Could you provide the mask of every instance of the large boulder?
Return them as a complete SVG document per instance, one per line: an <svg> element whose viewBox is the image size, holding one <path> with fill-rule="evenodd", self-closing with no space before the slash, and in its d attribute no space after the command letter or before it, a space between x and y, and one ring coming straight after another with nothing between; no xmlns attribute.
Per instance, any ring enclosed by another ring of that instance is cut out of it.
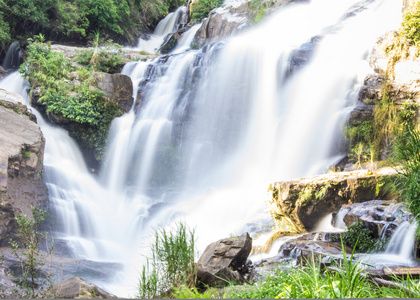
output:
<svg viewBox="0 0 420 300"><path fill-rule="evenodd" d="M8 245L9 238L14 237L16 227L16 223L14 219L14 214L25 214L31 217L31 206L37 206L46 207L48 202L48 191L43 181L42 175L43 169L43 161L45 141L39 126L35 122L36 118L27 109L21 96L4 90L0 90L0 245Z"/></svg>
<svg viewBox="0 0 420 300"><path fill-rule="evenodd" d="M78 277L72 277L65 280L59 282L55 284L52 290L54 297L59 298L79 298L86 299L116 299L117 297L105 291L97 286L82 279Z"/></svg>
<svg viewBox="0 0 420 300"><path fill-rule="evenodd" d="M373 173L365 170L361 170L349 172L331 173L312 177L274 183L269 188L269 196L267 202L271 215L274 217L278 230L296 232L305 232L309 229L314 228L316 222L328 214L338 211L343 204L356 203L374 199L378 197L385 200L392 199L393 196L387 187L387 183L391 176L395 175L396 171L391 168L383 168Z"/></svg>
<svg viewBox="0 0 420 300"><path fill-rule="evenodd" d="M104 92L106 97L110 101L114 101L118 102L118 107L123 111L127 112L131 109L133 102L133 84L131 79L129 76L122 74L110 74L102 72L94 72L93 75L96 82L98 88Z"/></svg>
<svg viewBox="0 0 420 300"><path fill-rule="evenodd" d="M220 240L208 245L198 262L197 280L202 283L208 286L224 286L229 284L229 282L236 282L244 280L244 267L252 248L252 240L248 233L245 233L240 236Z"/></svg>

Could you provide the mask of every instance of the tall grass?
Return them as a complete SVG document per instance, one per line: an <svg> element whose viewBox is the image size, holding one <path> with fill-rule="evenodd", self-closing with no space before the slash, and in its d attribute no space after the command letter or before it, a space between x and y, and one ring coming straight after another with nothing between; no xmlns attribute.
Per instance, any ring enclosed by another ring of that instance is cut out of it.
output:
<svg viewBox="0 0 420 300"><path fill-rule="evenodd" d="M157 231L155 237L155 241L151 248L152 252L152 257L148 259L146 264L143 268L139 278L138 293L139 298L152 298L169 296L173 292L174 288L181 288L183 285L189 288L194 287L196 280L195 249L195 244L194 231L189 229L182 223L177 225L175 231L168 231L162 228Z"/></svg>

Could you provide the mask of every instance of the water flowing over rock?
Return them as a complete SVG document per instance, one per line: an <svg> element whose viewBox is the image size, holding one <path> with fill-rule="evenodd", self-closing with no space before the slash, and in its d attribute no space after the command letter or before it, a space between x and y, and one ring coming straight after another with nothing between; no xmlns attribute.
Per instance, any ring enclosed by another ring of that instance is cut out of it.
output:
<svg viewBox="0 0 420 300"><path fill-rule="evenodd" d="M387 238L391 237L397 227L403 222L409 221L413 220L413 215L404 207L402 203L397 203L393 201L372 200L367 202L344 205L342 210L346 210L343 219L347 227L356 222L362 222L366 228L370 229L373 233L375 238L387 237Z"/></svg>
<svg viewBox="0 0 420 300"><path fill-rule="evenodd" d="M330 213L337 212L343 204L367 201L379 197L382 199L388 199L393 196L384 188L390 175L396 174L396 171L390 168L386 168L380 170L374 174L368 174L365 170L349 172L335 173L289 181L275 183L270 186L269 191L269 197L267 203L272 215L275 219L280 230L286 230L298 232L304 232L308 229L313 228L315 221Z"/></svg>
<svg viewBox="0 0 420 300"><path fill-rule="evenodd" d="M248 233L245 233L240 236L220 240L209 245L205 250L198 261L197 280L202 283L208 286L224 286L232 282L237 282L244 281L244 276L247 271L246 262L252 248L252 240Z"/></svg>
<svg viewBox="0 0 420 300"><path fill-rule="evenodd" d="M8 238L12 237L16 229L16 224L14 220L14 214L25 214L31 216L31 211L30 206L34 205L46 207L48 200L48 193L42 177L44 149L45 141L40 129L35 121L35 117L27 109L21 96L0 89L0 205L1 209L0 218L0 245L8 245Z"/></svg>

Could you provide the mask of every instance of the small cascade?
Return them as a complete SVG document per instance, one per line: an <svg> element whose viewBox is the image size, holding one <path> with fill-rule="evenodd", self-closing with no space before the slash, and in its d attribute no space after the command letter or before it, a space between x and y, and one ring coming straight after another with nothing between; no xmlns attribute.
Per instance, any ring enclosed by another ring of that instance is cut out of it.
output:
<svg viewBox="0 0 420 300"><path fill-rule="evenodd" d="M324 217L318 222L317 223L312 230L312 232L342 232L344 228L338 227L336 221L334 225L333 220L333 213L329 214Z"/></svg>
<svg viewBox="0 0 420 300"><path fill-rule="evenodd" d="M188 17L187 16L187 10L186 6L181 6L174 12L170 13L163 19L159 22L153 33L145 38L139 38L136 50L143 51L150 53L154 53L159 50L160 47L164 41L166 36L169 34L175 33L179 28L186 25Z"/></svg>
<svg viewBox="0 0 420 300"><path fill-rule="evenodd" d="M415 234L417 227L417 222L410 223L406 221L401 224L396 230L392 236L386 249L385 254L397 255L402 257L408 259L412 258L413 256L415 245Z"/></svg>
<svg viewBox="0 0 420 300"><path fill-rule="evenodd" d="M22 61L22 51L19 42L15 41L9 47L4 58L2 66L5 71L9 72L17 69L21 63Z"/></svg>
<svg viewBox="0 0 420 300"><path fill-rule="evenodd" d="M200 28L201 24L197 24L193 26L186 32L184 34L179 41L177 46L172 52L172 54L175 54L180 53L186 50L190 49L190 47L195 35L199 28Z"/></svg>
<svg viewBox="0 0 420 300"><path fill-rule="evenodd" d="M334 221L334 227L337 228L344 230L348 229L344 221L344 217L347 213L349 210L346 208L342 207L336 215Z"/></svg>

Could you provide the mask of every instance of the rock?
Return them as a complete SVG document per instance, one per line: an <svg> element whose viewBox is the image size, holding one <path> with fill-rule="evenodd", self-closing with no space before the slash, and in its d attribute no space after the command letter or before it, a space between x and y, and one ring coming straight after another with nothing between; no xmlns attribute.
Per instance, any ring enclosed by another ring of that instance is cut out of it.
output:
<svg viewBox="0 0 420 300"><path fill-rule="evenodd" d="M232 282L244 281L244 272L243 267L245 265L252 248L252 240L248 233L245 233L240 236L234 238L222 239L209 245L205 250L198 262L197 279L200 282L208 286L224 286L229 284L229 281Z"/></svg>
<svg viewBox="0 0 420 300"><path fill-rule="evenodd" d="M295 232L305 232L309 229L313 228L316 222L328 214L338 211L343 204L356 203L373 199L379 196L383 199L390 199L394 195L390 194L385 184L390 177L396 174L395 170L391 168L383 168L372 174L365 170L346 172L332 173L289 181L279 182L270 185L267 203L271 214L275 218L277 229L279 230Z"/></svg>
<svg viewBox="0 0 420 300"><path fill-rule="evenodd" d="M130 77L126 75L122 74L111 74L100 72L94 72L93 75L99 89L105 92L105 96L111 100L109 101L117 101L120 109L127 112L131 109L133 102L133 84Z"/></svg>
<svg viewBox="0 0 420 300"><path fill-rule="evenodd" d="M394 231L402 221L408 221L413 219L413 215L404 207L402 203L397 203L394 201L373 200L361 203L357 203L343 206L342 209L345 213L343 220L347 227L356 222L362 222L364 226L372 231L375 238L378 238L382 236L391 237Z"/></svg>
<svg viewBox="0 0 420 300"><path fill-rule="evenodd" d="M232 2L231 4L225 5L215 9L209 13L208 18L204 19L203 23L197 32L192 43L200 47L210 43L216 42L238 33L248 27L253 16L249 9L247 3Z"/></svg>
<svg viewBox="0 0 420 300"><path fill-rule="evenodd" d="M78 277L72 277L62 281L55 284L52 291L55 297L60 298L71 298L104 299L116 299L117 297L105 291L97 286L82 279Z"/></svg>
<svg viewBox="0 0 420 300"><path fill-rule="evenodd" d="M0 90L0 223L1 227L0 232L0 245L8 245L9 238L14 237L16 227L16 223L14 219L14 214L25 214L31 217L31 205L46 207L48 202L48 191L42 179L44 149L45 143L41 130L34 120L37 119L27 109L21 96L4 90Z"/></svg>

